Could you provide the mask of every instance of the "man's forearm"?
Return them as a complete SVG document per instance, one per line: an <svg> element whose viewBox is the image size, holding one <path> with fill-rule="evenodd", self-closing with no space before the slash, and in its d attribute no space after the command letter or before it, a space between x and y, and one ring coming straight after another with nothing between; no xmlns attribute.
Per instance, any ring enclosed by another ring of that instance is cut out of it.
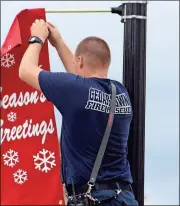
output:
<svg viewBox="0 0 180 206"><path fill-rule="evenodd" d="M70 49L68 47L65 43L62 38L60 38L57 43L55 47L62 62L67 72L74 73L73 68L73 56L74 56Z"/></svg>
<svg viewBox="0 0 180 206"><path fill-rule="evenodd" d="M30 44L27 49L26 52L25 52L21 62L21 64L25 65L25 66L34 65L38 66L39 58L40 53L42 48L42 45L38 43L33 43L35 44Z"/></svg>
<svg viewBox="0 0 180 206"><path fill-rule="evenodd" d="M21 80L22 80L33 87L40 91L41 90L39 86L38 79L39 72L43 69L41 69L38 67L39 59L39 57L41 49L42 46L38 43L36 43L29 45L29 46L24 54L20 64L19 71L19 76Z"/></svg>
<svg viewBox="0 0 180 206"><path fill-rule="evenodd" d="M22 59L21 62L19 69L19 75L22 76L23 76L23 74L35 67L35 68L38 67L39 57L41 49L42 46L40 44L36 43L35 44L29 45L29 46L24 54Z"/></svg>

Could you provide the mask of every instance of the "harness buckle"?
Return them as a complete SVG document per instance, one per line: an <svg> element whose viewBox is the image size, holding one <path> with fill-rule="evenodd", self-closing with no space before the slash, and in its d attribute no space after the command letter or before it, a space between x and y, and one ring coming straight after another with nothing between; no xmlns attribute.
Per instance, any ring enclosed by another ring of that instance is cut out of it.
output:
<svg viewBox="0 0 180 206"><path fill-rule="evenodd" d="M92 189L93 186L94 188L95 184L94 182L93 184L89 182L87 183L88 185L88 189L86 194L90 194Z"/></svg>
<svg viewBox="0 0 180 206"><path fill-rule="evenodd" d="M96 186L95 185L95 183L91 184L93 183L88 182L87 185L88 183L88 189L85 195L87 197L91 200L95 202L96 201L98 200L94 198L91 196L92 187Z"/></svg>

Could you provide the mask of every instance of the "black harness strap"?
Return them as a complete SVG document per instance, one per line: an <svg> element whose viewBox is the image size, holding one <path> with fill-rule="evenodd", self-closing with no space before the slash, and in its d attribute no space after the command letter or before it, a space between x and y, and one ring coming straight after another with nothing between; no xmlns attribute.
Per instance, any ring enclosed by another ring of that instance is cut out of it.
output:
<svg viewBox="0 0 180 206"><path fill-rule="evenodd" d="M95 184L98 173L101 165L104 154L106 149L110 134L113 123L115 110L116 104L116 86L111 81L111 98L110 111L108 121L104 135L101 143L100 148L97 155L92 171L88 184L93 186Z"/></svg>

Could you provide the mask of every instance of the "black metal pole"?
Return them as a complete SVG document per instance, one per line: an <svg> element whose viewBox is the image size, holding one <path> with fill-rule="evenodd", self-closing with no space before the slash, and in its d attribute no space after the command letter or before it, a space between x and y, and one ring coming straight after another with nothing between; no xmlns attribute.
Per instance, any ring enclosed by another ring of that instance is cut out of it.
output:
<svg viewBox="0 0 180 206"><path fill-rule="evenodd" d="M129 93L131 99L133 111L133 118L130 131L128 146L128 150L129 152L128 157L131 167L132 174L134 182L133 187L134 192L140 206L144 206L144 170L145 156L144 158L145 150L145 111L146 77L146 28L147 6L147 2L141 3L135 2L133 3L125 3L120 6L116 8L112 8L112 13L117 13L122 16L122 21L120 21L124 23L124 47L123 70L123 82Z"/></svg>

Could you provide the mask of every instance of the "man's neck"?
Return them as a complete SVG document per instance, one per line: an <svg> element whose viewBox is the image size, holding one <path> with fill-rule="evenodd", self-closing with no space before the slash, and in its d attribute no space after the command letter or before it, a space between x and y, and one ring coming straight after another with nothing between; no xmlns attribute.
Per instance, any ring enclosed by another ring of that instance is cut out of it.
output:
<svg viewBox="0 0 180 206"><path fill-rule="evenodd" d="M98 71L92 72L90 71L87 75L87 77L92 78L92 77L97 78L107 78L107 71L103 68L101 69L96 70Z"/></svg>
<svg viewBox="0 0 180 206"><path fill-rule="evenodd" d="M102 74L93 74L88 77L90 78L94 78L92 77L97 78L102 78L106 79L107 78L107 74L102 75L104 74L100 75Z"/></svg>

